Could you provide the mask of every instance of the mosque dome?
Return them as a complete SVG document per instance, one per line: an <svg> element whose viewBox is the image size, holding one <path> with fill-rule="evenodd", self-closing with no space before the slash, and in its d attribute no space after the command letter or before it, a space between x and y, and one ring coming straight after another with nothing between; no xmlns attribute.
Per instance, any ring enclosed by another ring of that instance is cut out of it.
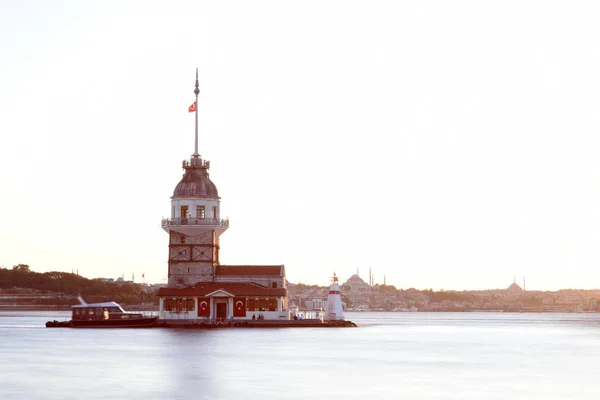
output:
<svg viewBox="0 0 600 400"><path fill-rule="evenodd" d="M507 289L507 291L514 293L519 293L523 291L523 289L515 282L513 282Z"/></svg>
<svg viewBox="0 0 600 400"><path fill-rule="evenodd" d="M197 163L193 162L189 163L184 162L183 166L185 170L183 177L174 190L172 198L219 198L218 191L215 184L210 180L208 172L209 166L208 162L203 162Z"/></svg>

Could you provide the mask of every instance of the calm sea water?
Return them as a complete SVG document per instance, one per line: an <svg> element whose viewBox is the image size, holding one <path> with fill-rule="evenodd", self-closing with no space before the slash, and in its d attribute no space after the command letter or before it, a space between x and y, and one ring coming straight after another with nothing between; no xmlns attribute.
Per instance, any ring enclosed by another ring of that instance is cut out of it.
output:
<svg viewBox="0 0 600 400"><path fill-rule="evenodd" d="M0 399L296 399L319 398L368 399L594 399L600 395L600 314L424 313L348 313L346 317L360 324L359 328L335 329L226 329L222 330L116 329L48 329L43 326L46 321L68 319L68 312L0 312Z"/></svg>

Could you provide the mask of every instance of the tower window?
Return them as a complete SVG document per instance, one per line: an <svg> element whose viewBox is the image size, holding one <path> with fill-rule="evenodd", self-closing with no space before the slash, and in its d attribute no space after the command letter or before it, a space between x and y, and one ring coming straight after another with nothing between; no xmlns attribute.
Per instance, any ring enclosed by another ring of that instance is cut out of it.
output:
<svg viewBox="0 0 600 400"><path fill-rule="evenodd" d="M267 311L269 302L269 300L265 298L260 298L258 302L259 302L259 311Z"/></svg>
<svg viewBox="0 0 600 400"><path fill-rule="evenodd" d="M205 219L205 206L197 206L196 214L196 218L203 219Z"/></svg>
<svg viewBox="0 0 600 400"><path fill-rule="evenodd" d="M218 207L214 206L212 208L212 214L213 214L212 218L216 220L217 218L217 208Z"/></svg>
<svg viewBox="0 0 600 400"><path fill-rule="evenodd" d="M195 300L193 299L187 299L186 308L187 311L194 311L195 309Z"/></svg>
<svg viewBox="0 0 600 400"><path fill-rule="evenodd" d="M272 288L277 288L277 282L272 282Z"/></svg>
<svg viewBox="0 0 600 400"><path fill-rule="evenodd" d="M187 218L188 216L188 207L186 204L185 206L181 206L181 218Z"/></svg>
<svg viewBox="0 0 600 400"><path fill-rule="evenodd" d="M269 311L277 311L277 299L273 298L270 298L269 301Z"/></svg>

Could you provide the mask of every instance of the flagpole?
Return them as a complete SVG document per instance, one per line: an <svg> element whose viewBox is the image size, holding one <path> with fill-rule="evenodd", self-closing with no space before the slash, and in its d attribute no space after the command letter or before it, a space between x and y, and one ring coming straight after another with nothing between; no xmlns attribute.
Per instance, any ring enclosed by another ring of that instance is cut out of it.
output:
<svg viewBox="0 0 600 400"><path fill-rule="evenodd" d="M193 155L194 157L198 157L199 156L198 151L198 99L199 91L198 72L198 68L196 68L196 74L195 89L194 91L196 99L195 104L195 151Z"/></svg>

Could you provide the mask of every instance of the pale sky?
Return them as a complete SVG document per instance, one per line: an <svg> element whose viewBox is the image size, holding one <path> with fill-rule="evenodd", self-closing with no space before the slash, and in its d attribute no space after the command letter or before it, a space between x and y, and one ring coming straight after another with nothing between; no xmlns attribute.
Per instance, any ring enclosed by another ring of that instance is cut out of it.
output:
<svg viewBox="0 0 600 400"><path fill-rule="evenodd" d="M505 287L526 275L528 289L600 288L600 23L600 3L596 1L205 1L38 1L2 0L0 6L0 263L6 267L25 262L35 271L78 270L85 277L146 276L146 282L164 282L167 274L168 236L160 227L161 217L170 215L170 196L183 173L180 162L194 151L194 117L186 110L194 100L195 67L200 69L200 154L211 162L211 177L220 191L222 216L229 216L232 225L221 238L222 264L285 264L289 282L327 285L334 270L344 281L358 269L366 281L371 267L376 281L407 288L479 289Z"/></svg>

